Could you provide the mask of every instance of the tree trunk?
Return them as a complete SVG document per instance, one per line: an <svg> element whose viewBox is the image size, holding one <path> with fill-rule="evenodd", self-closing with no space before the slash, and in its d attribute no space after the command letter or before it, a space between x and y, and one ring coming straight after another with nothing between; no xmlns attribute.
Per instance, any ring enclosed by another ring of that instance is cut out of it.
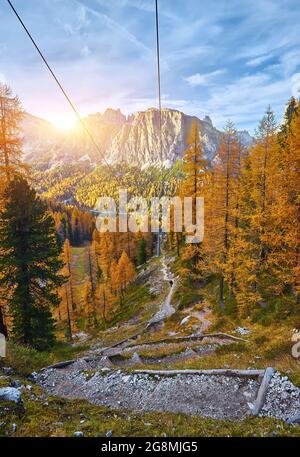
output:
<svg viewBox="0 0 300 457"><path fill-rule="evenodd" d="M90 247L88 247L88 256L89 272L90 280L92 288L92 292L94 296L95 293L95 288L93 274L93 270L91 254Z"/></svg>
<svg viewBox="0 0 300 457"><path fill-rule="evenodd" d="M224 310L224 303L223 299L224 289L224 279L222 275L220 279L219 294L219 304L222 310Z"/></svg>
<svg viewBox="0 0 300 457"><path fill-rule="evenodd" d="M72 340L72 330L71 319L69 303L68 292L67 288L67 284L65 284L66 303L67 311L68 324L69 336L70 340Z"/></svg>
<svg viewBox="0 0 300 457"><path fill-rule="evenodd" d="M1 97L1 125L2 137L2 141L4 156L5 171L7 180L8 182L10 179L10 167L9 154L7 145L6 134L5 115L5 110L3 104L3 100Z"/></svg>

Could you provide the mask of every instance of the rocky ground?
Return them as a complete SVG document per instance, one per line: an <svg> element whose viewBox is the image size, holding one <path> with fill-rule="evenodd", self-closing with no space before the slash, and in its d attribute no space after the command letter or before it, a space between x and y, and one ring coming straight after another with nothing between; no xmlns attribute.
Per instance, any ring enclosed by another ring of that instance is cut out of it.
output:
<svg viewBox="0 0 300 457"><path fill-rule="evenodd" d="M112 370L105 368L94 371L89 363L80 361L64 369L52 369L46 370L38 376L38 383L45 389L48 394L61 396L67 398L79 398L86 399L95 404L117 408L150 411L166 411L178 413L183 413L218 419L242 419L251 414L250 404L254 403L260 383L258 377L245 377L238 376L232 377L219 375L213 376L199 374L182 374L166 376L136 372L132 373L127 373L120 370Z"/></svg>
<svg viewBox="0 0 300 457"><path fill-rule="evenodd" d="M261 392L263 372L243 371L215 373L201 372L187 372L179 369L176 373L161 372L167 368L190 361L194 363L201 358L235 344L244 344L250 332L243 328L237 329L235 336L222 333L209 333L211 310L208 306L186 309L183 320L177 324L176 331L161 331L170 317L176 312L176 304L171 302L177 286L177 280L171 272L172 259L163 257L161 262L150 263L139 273L138 280L146 284L159 299L151 309L153 314L144 321L138 315L106 331L103 338L93 342L88 350L77 360L44 369L30 378L31 382L42 388L42 393L39 401L48 403L47 398L58 397L76 401L76 399L87 400L92 404L113 410L138 412L186 414L191 417L208 418L214 420L239 421L251 418ZM297 424L300 420L300 390L286 377L275 371L267 387L259 413L260 417L275 418L290 424ZM0 382L0 401L7 401L17 404L22 413L23 393L33 396L30 385L20 385L12 379L6 386L7 373L4 373ZM196 325L192 325L188 333L185 327L189 319L196 319ZM157 369L154 373L145 372L144 367L153 366Z"/></svg>
<svg viewBox="0 0 300 457"><path fill-rule="evenodd" d="M176 311L172 303L172 298L177 285L177 280L171 272L172 259L164 256L154 269L151 263L140 274L140 281L146 280L151 288L158 294L166 289L165 297L158 310L150 319L139 335L108 347L98 343L89 352L87 358L83 358L65 367L45 369L36 379L48 394L69 398L82 398L96 404L121 409L182 413L217 419L227 419L240 420L252 414L253 406L257 397L263 376L235 376L179 373L176 375L151 375L131 370L150 365L157 367L198 358L214 352L217 348L235 342L234 337L225 337L219 335L203 338L203 332L209 328L211 310L205 306L201 311L187 310L187 315L198 319L199 323L197 333L183 337L172 336L164 341L147 341L147 334L154 324L163 323ZM274 373L269 386L261 415L286 420L296 415L300 410L300 389L278 373ZM246 337L244 333L238 332L241 336Z"/></svg>
<svg viewBox="0 0 300 457"><path fill-rule="evenodd" d="M268 387L266 398L260 414L261 417L265 416L272 417L286 421L293 422L300 422L300 389L294 385L286 376L282 376L277 371L273 376Z"/></svg>

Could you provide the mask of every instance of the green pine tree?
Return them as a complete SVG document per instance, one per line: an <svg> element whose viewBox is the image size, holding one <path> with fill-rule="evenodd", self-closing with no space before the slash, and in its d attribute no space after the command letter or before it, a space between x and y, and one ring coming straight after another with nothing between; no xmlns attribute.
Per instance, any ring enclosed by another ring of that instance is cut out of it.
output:
<svg viewBox="0 0 300 457"><path fill-rule="evenodd" d="M57 289L64 282L63 278L59 273L62 267L62 263L59 259L59 252L53 219L47 210L47 206L36 194L23 177L16 177L7 186L4 197L5 204L0 213L0 269L1 273L0 286L10 289L9 303L10 311L13 318L13 336L17 342L43 350L50 346L54 341L54 322L51 316L51 308L59 304Z"/></svg>
<svg viewBox="0 0 300 457"><path fill-rule="evenodd" d="M137 256L138 264L140 265L144 264L147 260L147 243L144 237L142 237L139 241L138 245L138 249Z"/></svg>

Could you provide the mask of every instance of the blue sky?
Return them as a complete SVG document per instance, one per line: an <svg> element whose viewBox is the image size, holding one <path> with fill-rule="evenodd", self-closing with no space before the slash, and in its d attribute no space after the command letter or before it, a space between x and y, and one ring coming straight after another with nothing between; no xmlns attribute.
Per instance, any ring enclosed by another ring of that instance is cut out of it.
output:
<svg viewBox="0 0 300 457"><path fill-rule="evenodd" d="M239 128L247 128L252 134L268 103L273 107L279 121L286 101L292 95L299 95L300 81L300 0L160 0L160 15L163 106L177 109L202 117L209 114L217 128L222 128L227 119L233 120ZM82 115L103 110L107 107L121 108L126 114L157 105L156 94L155 28L154 0L13 0L14 4L75 103ZM0 80L7 82L20 97L27 111L50 120L72 114L30 42L6 3L2 0L0 7Z"/></svg>

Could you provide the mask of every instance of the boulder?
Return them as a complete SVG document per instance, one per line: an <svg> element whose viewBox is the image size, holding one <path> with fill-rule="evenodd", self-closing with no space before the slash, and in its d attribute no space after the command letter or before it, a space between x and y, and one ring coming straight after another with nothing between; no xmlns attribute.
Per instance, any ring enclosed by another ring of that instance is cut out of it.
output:
<svg viewBox="0 0 300 457"><path fill-rule="evenodd" d="M16 388L12 387L7 387L3 388L0 388L0 401L10 401L19 404L22 402L22 399L20 391Z"/></svg>

